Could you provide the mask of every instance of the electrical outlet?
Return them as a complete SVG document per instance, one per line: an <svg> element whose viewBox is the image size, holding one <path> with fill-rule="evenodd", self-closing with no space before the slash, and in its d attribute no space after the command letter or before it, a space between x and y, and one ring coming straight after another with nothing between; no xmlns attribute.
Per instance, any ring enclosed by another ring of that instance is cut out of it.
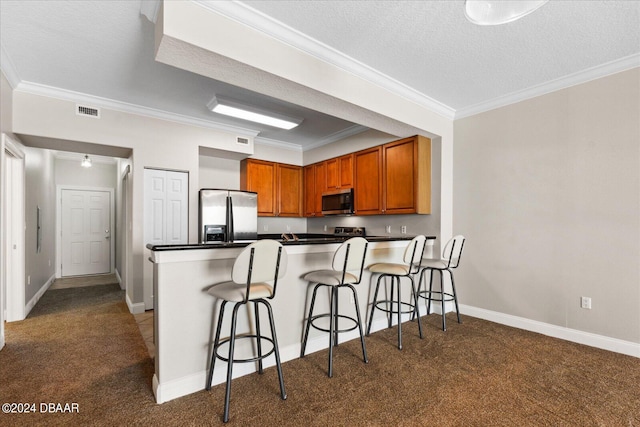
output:
<svg viewBox="0 0 640 427"><path fill-rule="evenodd" d="M286 231L289 232L290 230L290 225L286 225Z"/></svg>
<svg viewBox="0 0 640 427"><path fill-rule="evenodd" d="M323 229L325 232L328 231L328 226L326 225L324 225Z"/></svg>
<svg viewBox="0 0 640 427"><path fill-rule="evenodd" d="M30 285L31 283L31 279L29 274L27 277L27 285Z"/></svg>
<svg viewBox="0 0 640 427"><path fill-rule="evenodd" d="M268 231L268 225L263 225L263 231Z"/></svg>
<svg viewBox="0 0 640 427"><path fill-rule="evenodd" d="M407 229L405 225L404 225L402 226L401 227L401 234L405 234L407 233Z"/></svg>
<svg viewBox="0 0 640 427"><path fill-rule="evenodd" d="M592 307L591 302L591 298L589 297L581 297L581 308L586 309L591 309Z"/></svg>
<svg viewBox="0 0 640 427"><path fill-rule="evenodd" d="M389 233L390 235L391 231L391 227L392 226L388 225L386 227L386 233Z"/></svg>

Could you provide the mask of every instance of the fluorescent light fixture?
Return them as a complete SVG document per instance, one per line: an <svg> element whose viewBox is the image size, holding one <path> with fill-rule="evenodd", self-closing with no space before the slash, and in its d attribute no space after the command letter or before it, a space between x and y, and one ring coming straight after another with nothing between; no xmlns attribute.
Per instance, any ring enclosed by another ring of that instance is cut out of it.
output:
<svg viewBox="0 0 640 427"><path fill-rule="evenodd" d="M468 20L478 25L499 25L514 21L523 17L543 6L549 0L465 0L465 14Z"/></svg>
<svg viewBox="0 0 640 427"><path fill-rule="evenodd" d="M216 113L225 115L266 125L288 130L297 127L302 121L302 119L296 119L279 114L262 110L258 108L244 105L239 102L216 96L206 106L212 111Z"/></svg>
<svg viewBox="0 0 640 427"><path fill-rule="evenodd" d="M86 154L81 162L81 166L85 168L88 168L92 166L92 162L88 155L87 156Z"/></svg>

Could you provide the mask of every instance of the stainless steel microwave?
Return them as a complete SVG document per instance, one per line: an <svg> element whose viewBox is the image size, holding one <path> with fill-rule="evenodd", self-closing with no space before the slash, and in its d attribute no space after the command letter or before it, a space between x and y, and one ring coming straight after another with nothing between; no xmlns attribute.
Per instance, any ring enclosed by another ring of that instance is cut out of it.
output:
<svg viewBox="0 0 640 427"><path fill-rule="evenodd" d="M354 198L353 189L346 189L325 193L322 194L322 215L350 215L354 214Z"/></svg>

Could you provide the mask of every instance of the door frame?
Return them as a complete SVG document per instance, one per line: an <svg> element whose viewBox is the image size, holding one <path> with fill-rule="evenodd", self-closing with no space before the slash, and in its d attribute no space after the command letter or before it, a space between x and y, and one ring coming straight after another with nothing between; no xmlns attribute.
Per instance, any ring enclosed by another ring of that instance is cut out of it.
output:
<svg viewBox="0 0 640 427"><path fill-rule="evenodd" d="M1 223L0 228L3 238L0 247L0 260L2 272L0 278L0 349L4 346L5 341L4 328L4 321L12 321L23 320L26 314L25 287L25 191L25 155L15 140L3 133L1 137L0 150L0 169L2 174L6 173L7 158L12 158L18 168L11 167L12 171L11 182L1 178L2 184L0 190L0 211ZM12 233L13 241L20 250L14 252L6 249L7 235L10 229ZM9 191L8 185L12 186L12 192L17 190L18 203L9 203Z"/></svg>
<svg viewBox="0 0 640 427"><path fill-rule="evenodd" d="M56 251L55 278L61 278L62 260L62 239L61 235L62 231L62 191L66 190L83 191L100 191L109 193L110 236L111 235L109 246L110 248L110 273L113 274L115 270L115 242L117 234L115 228L115 215L114 192L114 188L96 187L90 187L66 185L56 185Z"/></svg>

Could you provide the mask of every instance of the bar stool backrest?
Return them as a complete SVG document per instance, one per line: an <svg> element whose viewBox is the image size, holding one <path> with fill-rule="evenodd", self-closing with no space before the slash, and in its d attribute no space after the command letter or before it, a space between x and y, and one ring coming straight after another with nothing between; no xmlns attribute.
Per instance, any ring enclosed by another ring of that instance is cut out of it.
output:
<svg viewBox="0 0 640 427"><path fill-rule="evenodd" d="M282 277L285 274L287 266L287 253L283 249L282 244L274 240L265 239L257 241L249 245L239 254L234 263L232 271L232 281L239 284L247 283L247 300L251 299L250 292L252 284L264 282L273 282L273 291L270 298L274 298L278 278Z"/></svg>
<svg viewBox="0 0 640 427"><path fill-rule="evenodd" d="M465 237L462 235L456 235L447 242L443 251L443 259L448 261L448 268L456 268L459 264L461 256L465 241Z"/></svg>
<svg viewBox="0 0 640 427"><path fill-rule="evenodd" d="M415 268L415 271L411 270L411 274L417 273L420 269L423 255L426 244L426 237L423 235L416 235L411 241L405 250L403 258L404 263L408 264L410 266Z"/></svg>
<svg viewBox="0 0 640 427"><path fill-rule="evenodd" d="M332 266L333 270L343 272L343 278L342 282L344 283L344 273L349 272L355 275L358 279L357 283L359 283L361 278L365 260L368 241L361 237L354 237L347 240L340 245L334 254Z"/></svg>

